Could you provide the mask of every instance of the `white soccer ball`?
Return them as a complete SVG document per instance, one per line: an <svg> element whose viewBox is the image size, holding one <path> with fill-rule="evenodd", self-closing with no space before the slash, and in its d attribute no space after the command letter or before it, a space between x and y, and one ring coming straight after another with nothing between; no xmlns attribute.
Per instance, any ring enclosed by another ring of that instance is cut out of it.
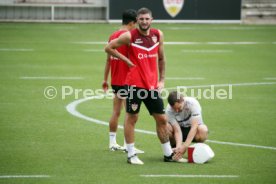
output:
<svg viewBox="0 0 276 184"><path fill-rule="evenodd" d="M215 155L213 151L207 144L201 143L197 143L193 145L194 147L193 155L193 159L194 163L201 164L202 164L212 159Z"/></svg>

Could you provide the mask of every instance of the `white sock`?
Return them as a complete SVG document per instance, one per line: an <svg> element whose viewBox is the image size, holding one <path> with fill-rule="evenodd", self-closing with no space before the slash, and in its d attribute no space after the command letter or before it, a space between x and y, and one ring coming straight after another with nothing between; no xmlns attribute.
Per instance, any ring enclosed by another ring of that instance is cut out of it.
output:
<svg viewBox="0 0 276 184"><path fill-rule="evenodd" d="M169 141L163 144L161 144L162 149L165 156L171 156L171 155L173 152Z"/></svg>
<svg viewBox="0 0 276 184"><path fill-rule="evenodd" d="M111 145L112 144L116 144L117 143L116 140L116 132L109 132L109 144Z"/></svg>
<svg viewBox="0 0 276 184"><path fill-rule="evenodd" d="M127 144L125 139L124 138L124 143L123 147L126 148L127 148Z"/></svg>
<svg viewBox="0 0 276 184"><path fill-rule="evenodd" d="M132 144L126 144L127 149L128 153L128 157L130 157L134 155L135 154L136 154L134 147L134 143L130 143Z"/></svg>

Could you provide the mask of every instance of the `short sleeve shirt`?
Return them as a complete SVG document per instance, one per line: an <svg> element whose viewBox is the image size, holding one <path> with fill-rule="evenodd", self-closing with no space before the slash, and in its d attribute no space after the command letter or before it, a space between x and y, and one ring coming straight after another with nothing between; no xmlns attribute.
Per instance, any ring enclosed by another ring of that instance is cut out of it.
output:
<svg viewBox="0 0 276 184"><path fill-rule="evenodd" d="M179 112L175 112L172 107L168 104L166 110L166 114L168 118L169 123L172 124L177 123L182 127L190 127L193 120L196 119L197 119L199 124L203 124L202 118L201 107L199 103L195 98L191 97L184 97L184 106L183 110Z"/></svg>

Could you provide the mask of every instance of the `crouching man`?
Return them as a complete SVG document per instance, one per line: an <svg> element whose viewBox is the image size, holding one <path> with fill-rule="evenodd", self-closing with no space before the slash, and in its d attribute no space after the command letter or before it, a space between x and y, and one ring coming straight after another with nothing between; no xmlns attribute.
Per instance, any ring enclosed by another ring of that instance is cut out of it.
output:
<svg viewBox="0 0 276 184"><path fill-rule="evenodd" d="M174 158L181 158L186 151L189 145L193 142L203 142L207 139L208 135L208 130L207 126L203 122L201 112L201 107L199 103L195 98L189 97L185 97L181 94L175 91L169 93L168 100L168 104L166 108L166 114L168 118L169 123L168 124L168 129L170 133L170 141L172 146L175 153Z"/></svg>

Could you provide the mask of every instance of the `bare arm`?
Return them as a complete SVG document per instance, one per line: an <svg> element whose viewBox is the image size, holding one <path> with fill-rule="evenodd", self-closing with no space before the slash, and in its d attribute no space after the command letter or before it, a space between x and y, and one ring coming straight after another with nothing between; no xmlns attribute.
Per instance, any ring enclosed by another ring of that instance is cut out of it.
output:
<svg viewBox="0 0 276 184"><path fill-rule="evenodd" d="M105 64L104 75L104 79L102 85L102 87L105 92L107 91L109 86L108 85L108 78L110 70L110 64L109 60L110 56L111 55L107 54L106 65Z"/></svg>
<svg viewBox="0 0 276 184"><path fill-rule="evenodd" d="M163 34L159 29L160 37L159 44L158 61L159 76L159 80L158 87L160 89L164 88L165 76L165 62L164 45L164 38Z"/></svg>
<svg viewBox="0 0 276 184"><path fill-rule="evenodd" d="M178 148L174 150L175 152L175 156L174 156L175 158L180 159L187 150L189 145L190 145L194 137L195 137L198 126L198 124L197 120L193 120L191 127L191 128L185 141L181 146L181 147Z"/></svg>
<svg viewBox="0 0 276 184"><path fill-rule="evenodd" d="M191 129L190 130L184 143L182 144L186 146L184 147L188 147L192 142L192 141L194 138L196 134L198 126L198 123L196 119L192 121Z"/></svg>
<svg viewBox="0 0 276 184"><path fill-rule="evenodd" d="M129 32L127 32L123 34L118 38L113 40L107 44L105 48L105 52L121 60L126 63L129 67L133 67L134 65L128 58L117 51L116 48L117 48L123 45L128 45L130 42L131 36Z"/></svg>

